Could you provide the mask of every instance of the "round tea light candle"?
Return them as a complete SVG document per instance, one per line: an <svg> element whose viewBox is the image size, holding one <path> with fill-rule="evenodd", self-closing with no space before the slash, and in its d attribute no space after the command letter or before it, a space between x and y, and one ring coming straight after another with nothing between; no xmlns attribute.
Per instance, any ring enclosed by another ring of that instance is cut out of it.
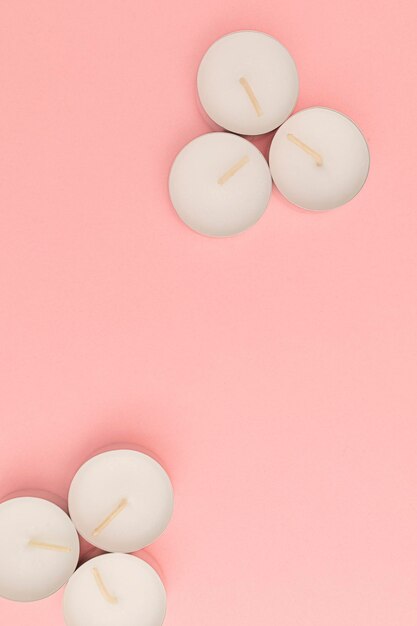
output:
<svg viewBox="0 0 417 626"><path fill-rule="evenodd" d="M8 500L0 504L0 596L11 600L25 602L43 599L55 592L66 583L76 568L79 556L79 540L74 525L64 511L54 504L44 499L29 497L21 497Z"/></svg>
<svg viewBox="0 0 417 626"><path fill-rule="evenodd" d="M159 463L146 453L122 449L109 451L97 455L88 460L78 471L71 484L69 492L69 513L79 533L91 544L107 552L134 552L153 542L165 529L171 517L173 508L173 489L168 475Z"/></svg>
<svg viewBox="0 0 417 626"><path fill-rule="evenodd" d="M99 556L81 566L71 578L65 590L63 603L64 619L67 626L159 626L163 623L166 611L166 593L161 580L155 570L143 560L131 555L116 553Z"/></svg>
<svg viewBox="0 0 417 626"><path fill-rule="evenodd" d="M273 179L280 192L292 203L304 209L319 210L333 209L351 200L362 188L368 175L370 159L367 143L359 128L346 116L336 111L321 107L314 107L298 112L287 120L278 130L271 144L269 161Z"/></svg>
<svg viewBox="0 0 417 626"><path fill-rule="evenodd" d="M268 204L271 192L272 183L268 164L259 150L244 138L226 132L215 132L203 135L193 140L185 146L177 156L171 169L169 180L169 191L173 205L179 216L188 226L199 233L211 236L229 236L234 235L252 226L263 214Z"/></svg>
<svg viewBox="0 0 417 626"><path fill-rule="evenodd" d="M298 97L299 85L297 69L293 59L285 47L270 35L256 31L237 31L224 36L212 44L205 54L199 66L197 80L198 92L201 103L208 116L221 127L236 133L246 135L256 135L266 133L278 127L293 111Z"/></svg>

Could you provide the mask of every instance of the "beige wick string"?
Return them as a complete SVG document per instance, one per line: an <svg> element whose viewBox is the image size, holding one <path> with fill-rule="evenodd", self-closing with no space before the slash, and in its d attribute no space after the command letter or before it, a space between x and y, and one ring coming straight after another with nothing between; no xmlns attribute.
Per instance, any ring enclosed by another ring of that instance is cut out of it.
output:
<svg viewBox="0 0 417 626"><path fill-rule="evenodd" d="M124 497L120 502L114 510L94 529L93 534L94 537L99 535L127 506L128 502Z"/></svg>
<svg viewBox="0 0 417 626"><path fill-rule="evenodd" d="M63 552L67 553L71 552L71 548L70 547L53 544L46 543L40 541L33 540L29 541L29 546L32 547L47 550L59 552Z"/></svg>
<svg viewBox="0 0 417 626"><path fill-rule="evenodd" d="M97 568L93 568L92 571L97 585L101 593L105 600L111 604L118 604L118 599L109 592L104 583L100 573Z"/></svg>
<svg viewBox="0 0 417 626"><path fill-rule="evenodd" d="M240 83L244 89L255 110L257 116L259 117L263 115L262 109L259 103L251 86L248 81L244 76L239 79L239 83Z"/></svg>
<svg viewBox="0 0 417 626"><path fill-rule="evenodd" d="M244 157L243 157L235 164L220 177L217 181L219 185L223 185L225 183L240 170L243 166L249 162L249 157L245 155Z"/></svg>
<svg viewBox="0 0 417 626"><path fill-rule="evenodd" d="M295 144L305 152L314 158L317 166L323 166L323 159L321 155L310 147L304 143L292 134L287 134L288 140Z"/></svg>

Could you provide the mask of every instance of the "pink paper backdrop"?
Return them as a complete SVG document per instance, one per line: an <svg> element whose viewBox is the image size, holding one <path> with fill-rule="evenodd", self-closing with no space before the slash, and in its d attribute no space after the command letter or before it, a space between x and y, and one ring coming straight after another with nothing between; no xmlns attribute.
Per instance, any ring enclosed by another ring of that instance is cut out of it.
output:
<svg viewBox="0 0 417 626"><path fill-rule="evenodd" d="M176 486L176 510L171 526L150 551L162 566L170 598L166 626L275 624L289 626L411 626L417 623L417 462L416 453L417 261L416 5L412 0L265 0L155 1L113 0L1 0L0 5L0 255L1 393L0 494L31 485L65 495L75 468L90 451L114 440L133 440L155 451L164 460ZM230 240L211 240L192 233L177 219L167 196L167 176L173 156L190 139L208 130L196 102L195 78L198 62L207 46L220 35L243 27L268 31L288 46L299 67L301 90L297 109L321 103L348 113L363 129L371 148L371 172L366 187L350 205L323 215L296 210L275 191L264 218L249 232ZM1 624L62 626L61 593L31 606L0 601Z"/></svg>

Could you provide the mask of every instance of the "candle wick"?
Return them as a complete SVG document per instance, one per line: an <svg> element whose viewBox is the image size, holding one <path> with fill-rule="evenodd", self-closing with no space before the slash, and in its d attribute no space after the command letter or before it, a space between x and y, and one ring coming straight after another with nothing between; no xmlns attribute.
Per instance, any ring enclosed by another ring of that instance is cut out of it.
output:
<svg viewBox="0 0 417 626"><path fill-rule="evenodd" d="M323 159L321 155L310 147L304 143L292 134L287 134L288 140L295 144L305 152L314 158L317 166L323 166Z"/></svg>
<svg viewBox="0 0 417 626"><path fill-rule="evenodd" d="M253 90L247 79L244 77L239 78L239 83L241 84L245 91L258 117L262 116L263 112L258 100L257 99Z"/></svg>
<svg viewBox="0 0 417 626"><path fill-rule="evenodd" d="M70 547L47 543L34 540L30 540L29 542L29 546L46 550L48 550L60 552L64 552L68 553L72 551Z"/></svg>
<svg viewBox="0 0 417 626"><path fill-rule="evenodd" d="M111 604L118 604L118 599L109 592L104 583L100 573L97 568L93 568L92 571L97 585L101 593L105 600Z"/></svg>
<svg viewBox="0 0 417 626"><path fill-rule="evenodd" d="M128 503L127 499L123 498L114 510L94 529L93 534L94 537L99 535L122 511L126 508Z"/></svg>
<svg viewBox="0 0 417 626"><path fill-rule="evenodd" d="M219 185L223 185L225 183L233 176L245 165L249 162L249 157L245 155L244 157L243 157L236 163L225 172L217 181Z"/></svg>

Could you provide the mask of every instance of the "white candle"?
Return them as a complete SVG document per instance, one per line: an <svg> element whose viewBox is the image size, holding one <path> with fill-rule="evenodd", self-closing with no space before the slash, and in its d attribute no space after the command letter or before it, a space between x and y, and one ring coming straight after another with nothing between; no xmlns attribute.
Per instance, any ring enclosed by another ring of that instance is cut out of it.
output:
<svg viewBox="0 0 417 626"><path fill-rule="evenodd" d="M199 97L203 107L211 119L223 128L244 135L256 135L266 133L278 127L293 112L298 96L299 85L297 69L293 59L285 47L270 35L256 31L238 31L224 36L212 44L204 56L199 67L197 81Z"/></svg>
<svg viewBox="0 0 417 626"><path fill-rule="evenodd" d="M258 221L267 207L271 192L271 177L268 165L260 151L248 141L238 136L223 132L216 132L203 135L195 139L185 146L177 156L171 169L169 180L169 190L172 202L180 218L191 228L199 233L211 236L227 236L234 235L246 229Z"/></svg>
<svg viewBox="0 0 417 626"><path fill-rule="evenodd" d="M131 555L117 553L99 556L81 566L71 578L66 588L63 602L64 618L67 626L159 626L163 623L166 611L166 593L161 580L155 570L143 560Z"/></svg>
<svg viewBox="0 0 417 626"><path fill-rule="evenodd" d="M105 551L112 552L134 552L153 542L165 529L171 517L173 506L173 489L168 475L158 462L145 453L123 449L109 451L95 456L86 462L78 471L71 484L69 494L69 507L70 515L79 533L91 544Z"/></svg>
<svg viewBox="0 0 417 626"><path fill-rule="evenodd" d="M368 175L370 158L367 143L358 127L346 116L329 108L315 107L300 111L288 119L278 130L272 142L270 150L270 166L273 179L280 192L291 202L305 209L318 210L333 209L351 200L360 190L364 184Z"/></svg>
<svg viewBox="0 0 417 626"><path fill-rule="evenodd" d="M43 599L55 592L66 583L76 568L79 556L79 540L74 525L64 511L54 504L44 499L31 497L21 497L8 500L0 504L0 596L11 600L25 602Z"/></svg>

